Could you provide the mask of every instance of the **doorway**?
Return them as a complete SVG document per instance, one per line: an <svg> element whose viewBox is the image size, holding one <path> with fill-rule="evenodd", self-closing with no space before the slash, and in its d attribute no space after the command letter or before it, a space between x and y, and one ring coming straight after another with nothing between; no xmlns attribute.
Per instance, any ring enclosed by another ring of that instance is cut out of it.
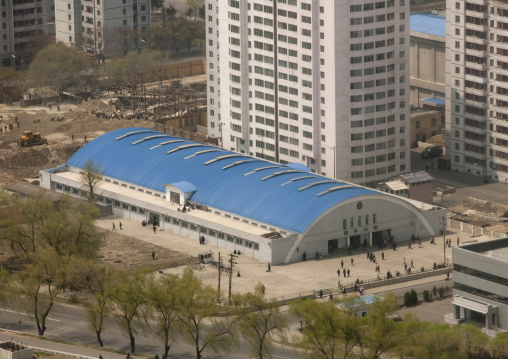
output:
<svg viewBox="0 0 508 359"><path fill-rule="evenodd" d="M160 219L159 214L151 213L150 214L150 219L151 223L157 226L159 226L160 222Z"/></svg>
<svg viewBox="0 0 508 359"><path fill-rule="evenodd" d="M328 240L328 253L331 253L338 250L338 239L331 239L333 240Z"/></svg>

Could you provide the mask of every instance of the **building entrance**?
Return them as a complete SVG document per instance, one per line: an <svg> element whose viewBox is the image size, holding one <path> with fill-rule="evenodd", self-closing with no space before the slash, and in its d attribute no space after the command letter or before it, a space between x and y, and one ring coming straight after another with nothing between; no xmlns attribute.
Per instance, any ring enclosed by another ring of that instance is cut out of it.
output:
<svg viewBox="0 0 508 359"><path fill-rule="evenodd" d="M374 246L376 246L380 248L383 246L383 241L386 240L386 245L390 245L391 241L391 229L386 229L388 230L377 231L372 233L373 245Z"/></svg>
<svg viewBox="0 0 508 359"><path fill-rule="evenodd" d="M160 224L160 218L159 214L151 213L150 214L150 219L151 223L157 226L161 225Z"/></svg>

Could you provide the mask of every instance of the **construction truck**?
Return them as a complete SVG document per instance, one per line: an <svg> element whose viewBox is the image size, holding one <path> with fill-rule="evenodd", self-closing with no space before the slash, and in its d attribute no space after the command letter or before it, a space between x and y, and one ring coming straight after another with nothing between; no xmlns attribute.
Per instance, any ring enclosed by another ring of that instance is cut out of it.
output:
<svg viewBox="0 0 508 359"><path fill-rule="evenodd" d="M36 132L30 131L24 131L21 137L21 138L16 141L19 146L24 147L29 147L35 145L40 145L47 144L47 139L41 137L41 134Z"/></svg>

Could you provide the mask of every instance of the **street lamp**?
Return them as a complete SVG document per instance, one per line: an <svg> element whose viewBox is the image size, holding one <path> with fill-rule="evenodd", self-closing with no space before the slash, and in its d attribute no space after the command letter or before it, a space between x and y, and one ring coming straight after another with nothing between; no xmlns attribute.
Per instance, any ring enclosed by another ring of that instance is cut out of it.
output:
<svg viewBox="0 0 508 359"><path fill-rule="evenodd" d="M223 140L222 127L227 123L221 122L219 123L220 135L221 147L224 148L223 145Z"/></svg>

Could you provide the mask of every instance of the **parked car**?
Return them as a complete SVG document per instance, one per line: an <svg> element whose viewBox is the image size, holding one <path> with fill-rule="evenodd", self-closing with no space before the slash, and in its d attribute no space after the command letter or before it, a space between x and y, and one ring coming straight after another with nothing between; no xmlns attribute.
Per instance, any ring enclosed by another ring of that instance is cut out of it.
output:
<svg viewBox="0 0 508 359"><path fill-rule="evenodd" d="M421 153L420 157L423 159L429 159L438 157L443 154L443 147L437 145L435 146L426 147Z"/></svg>

